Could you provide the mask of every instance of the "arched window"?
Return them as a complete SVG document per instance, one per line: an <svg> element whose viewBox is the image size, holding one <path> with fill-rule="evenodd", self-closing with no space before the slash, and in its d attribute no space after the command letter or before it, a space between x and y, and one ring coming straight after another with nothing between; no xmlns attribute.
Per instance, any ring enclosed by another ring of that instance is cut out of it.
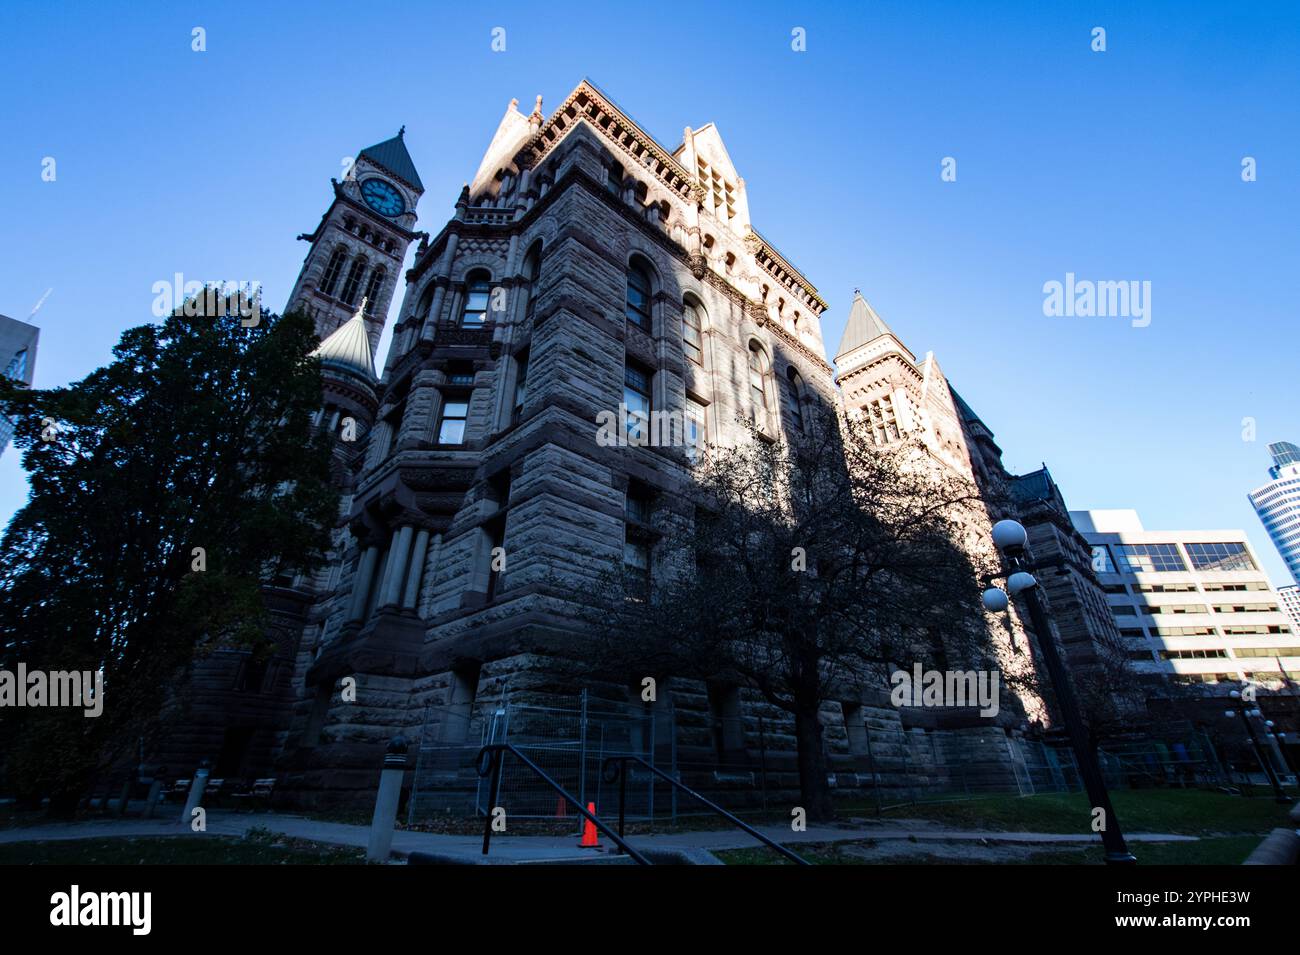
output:
<svg viewBox="0 0 1300 955"><path fill-rule="evenodd" d="M474 270L467 278L466 296L460 326L468 328L482 327L486 323L489 302L491 277L486 270Z"/></svg>
<svg viewBox="0 0 1300 955"><path fill-rule="evenodd" d="M647 332L651 331L651 282L648 270L642 264L634 262L629 268L627 275L626 310L626 319Z"/></svg>
<svg viewBox="0 0 1300 955"><path fill-rule="evenodd" d="M354 260L345 282L340 297L345 304L351 305L356 303L361 280L367 265L366 259L359 255Z"/></svg>
<svg viewBox="0 0 1300 955"><path fill-rule="evenodd" d="M542 245L539 240L531 246L524 259L523 268L523 277L525 281L525 294L526 298L525 313L525 318L530 319L534 312L538 279L540 275L540 262Z"/></svg>
<svg viewBox="0 0 1300 955"><path fill-rule="evenodd" d="M364 298L373 306L377 299L384 280L386 276L386 270L382 267L377 267L372 271L367 283Z"/></svg>
<svg viewBox="0 0 1300 955"><path fill-rule="evenodd" d="M683 347L687 358L699 365L703 366L702 338L703 320L703 308L698 302L691 298L686 298L684 302Z"/></svg>
<svg viewBox="0 0 1300 955"><path fill-rule="evenodd" d="M751 341L749 348L749 371L751 404L755 421L761 423L768 411L767 393L765 383L767 368L767 361L766 357L757 341Z"/></svg>
<svg viewBox="0 0 1300 955"><path fill-rule="evenodd" d="M787 375L789 383L791 417L796 433L805 433L805 420L803 411L804 389L802 378L792 365L788 370Z"/></svg>
<svg viewBox="0 0 1300 955"><path fill-rule="evenodd" d="M333 252L330 258L321 283L320 291L326 295L333 296L336 287L346 259L347 251L345 247L340 244Z"/></svg>

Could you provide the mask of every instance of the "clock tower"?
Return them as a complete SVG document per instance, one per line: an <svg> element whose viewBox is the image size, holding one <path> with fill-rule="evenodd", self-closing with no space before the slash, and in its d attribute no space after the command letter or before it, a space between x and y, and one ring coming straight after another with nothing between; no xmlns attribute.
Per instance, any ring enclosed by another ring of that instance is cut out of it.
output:
<svg viewBox="0 0 1300 955"><path fill-rule="evenodd" d="M414 231L417 204L424 188L404 142L404 127L392 138L362 150L341 181L331 180L335 197L314 232L297 237L312 244L285 310L300 309L315 317L317 333L323 340L352 317L365 300L364 321L372 354L377 348L409 243L423 233Z"/></svg>

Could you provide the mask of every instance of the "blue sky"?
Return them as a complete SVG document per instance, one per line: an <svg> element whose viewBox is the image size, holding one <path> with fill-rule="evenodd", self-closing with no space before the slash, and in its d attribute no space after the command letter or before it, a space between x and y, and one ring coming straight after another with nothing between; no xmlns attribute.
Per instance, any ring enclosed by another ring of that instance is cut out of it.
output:
<svg viewBox="0 0 1300 955"><path fill-rule="evenodd" d="M526 113L539 92L549 112L586 74L671 149L685 127L716 121L748 190L752 221L818 288L831 305L823 323L829 350L838 343L855 285L918 356L932 349L950 379L994 431L1012 470L1049 464L1072 508L1136 507L1148 528L1246 528L1276 584L1286 573L1244 495L1266 478L1268 440L1298 440L1296 279L1300 266L1300 8L1291 3L1049 4L1036 3L708 4L702 7L529 4L10 3L0 8L0 312L23 320L44 294L37 386L63 385L105 362L122 329L151 320L152 283L171 278L260 280L271 308L281 308L308 248L293 237L316 226L343 158L407 125L407 142L426 186L419 227L439 230L512 96ZM1044 317L1042 285L1070 272L1082 279L1151 281L1151 325L1135 329L1127 318ZM13 449L0 457L0 522L22 505L27 487ZM957 159L957 182L940 181L942 158ZM1090 50L1093 27L1107 29L1107 52ZM207 30L207 52L191 51L192 27ZM1244 156L1257 159L1258 181L1241 181ZM792 28L806 29L807 52L791 51ZM506 52L491 51L491 30L506 28ZM45 156L56 158L57 180L40 179ZM1243 441L1242 418L1254 418L1258 440Z"/></svg>

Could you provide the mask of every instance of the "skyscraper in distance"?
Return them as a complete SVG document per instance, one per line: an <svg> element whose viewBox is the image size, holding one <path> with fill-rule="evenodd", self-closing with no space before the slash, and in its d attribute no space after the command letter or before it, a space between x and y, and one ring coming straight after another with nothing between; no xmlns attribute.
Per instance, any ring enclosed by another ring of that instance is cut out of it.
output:
<svg viewBox="0 0 1300 955"><path fill-rule="evenodd" d="M36 326L0 315L0 374L29 386L33 379L39 330ZM13 435L13 423L7 418L0 414L0 455L4 451Z"/></svg>
<svg viewBox="0 0 1300 955"><path fill-rule="evenodd" d="M1300 446L1290 442L1275 442L1268 446L1274 464L1269 469L1270 481L1249 494L1249 498L1265 528L1284 561L1294 582L1300 585Z"/></svg>

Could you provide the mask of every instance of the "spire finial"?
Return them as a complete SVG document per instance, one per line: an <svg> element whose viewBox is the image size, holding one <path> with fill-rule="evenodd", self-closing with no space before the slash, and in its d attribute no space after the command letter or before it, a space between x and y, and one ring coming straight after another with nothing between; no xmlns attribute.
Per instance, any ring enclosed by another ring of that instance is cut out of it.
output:
<svg viewBox="0 0 1300 955"><path fill-rule="evenodd" d="M368 302L368 297L363 295L360 305L356 314L354 317L364 317Z"/></svg>
<svg viewBox="0 0 1300 955"><path fill-rule="evenodd" d="M404 123L400 128L398 134L399 138L404 138L405 127Z"/></svg>

